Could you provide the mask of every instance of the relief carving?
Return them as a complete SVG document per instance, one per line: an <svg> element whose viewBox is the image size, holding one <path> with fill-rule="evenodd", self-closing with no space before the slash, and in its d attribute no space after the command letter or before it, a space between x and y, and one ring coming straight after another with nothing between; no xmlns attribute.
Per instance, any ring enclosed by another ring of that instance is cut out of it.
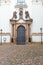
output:
<svg viewBox="0 0 43 65"><path fill-rule="evenodd" d="M25 18L29 18L30 17L28 11L25 11Z"/></svg>
<svg viewBox="0 0 43 65"><path fill-rule="evenodd" d="M23 11L20 11L19 14L20 18L24 17L23 16Z"/></svg>

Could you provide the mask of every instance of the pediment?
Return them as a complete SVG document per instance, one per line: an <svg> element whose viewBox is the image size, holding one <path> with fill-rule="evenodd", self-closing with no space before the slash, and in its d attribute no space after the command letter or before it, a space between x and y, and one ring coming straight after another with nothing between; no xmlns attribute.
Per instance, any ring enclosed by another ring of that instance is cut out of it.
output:
<svg viewBox="0 0 43 65"><path fill-rule="evenodd" d="M22 19L20 19L16 22L20 23L24 23L26 22Z"/></svg>

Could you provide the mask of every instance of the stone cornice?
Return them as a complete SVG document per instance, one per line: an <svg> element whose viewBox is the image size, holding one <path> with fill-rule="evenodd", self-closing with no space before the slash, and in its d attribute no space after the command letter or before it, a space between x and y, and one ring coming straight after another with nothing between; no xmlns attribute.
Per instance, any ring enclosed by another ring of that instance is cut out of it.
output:
<svg viewBox="0 0 43 65"><path fill-rule="evenodd" d="M1 34L0 32L0 37L1 35L4 36L11 36L11 35L10 31L9 33L3 33ZM41 36L41 33L33 33L30 35L35 36ZM43 37L43 32L42 35Z"/></svg>
<svg viewBox="0 0 43 65"><path fill-rule="evenodd" d="M31 19L31 18L26 20L22 18L23 21L31 21L32 23L33 19ZM10 21L15 21L16 22L20 20L21 19L16 20L14 19L10 19Z"/></svg>
<svg viewBox="0 0 43 65"><path fill-rule="evenodd" d="M0 37L1 35L4 36L11 36L11 34L9 33L0 33Z"/></svg>
<svg viewBox="0 0 43 65"><path fill-rule="evenodd" d="M32 36L41 36L41 33L32 33ZM43 37L43 32L42 35Z"/></svg>

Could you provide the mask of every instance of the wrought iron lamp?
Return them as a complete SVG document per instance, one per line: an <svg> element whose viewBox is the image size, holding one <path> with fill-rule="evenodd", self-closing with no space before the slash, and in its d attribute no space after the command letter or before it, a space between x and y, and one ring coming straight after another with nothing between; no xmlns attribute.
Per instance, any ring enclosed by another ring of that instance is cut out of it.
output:
<svg viewBox="0 0 43 65"><path fill-rule="evenodd" d="M41 45L42 43L42 32L43 28L42 27L40 28L41 34Z"/></svg>

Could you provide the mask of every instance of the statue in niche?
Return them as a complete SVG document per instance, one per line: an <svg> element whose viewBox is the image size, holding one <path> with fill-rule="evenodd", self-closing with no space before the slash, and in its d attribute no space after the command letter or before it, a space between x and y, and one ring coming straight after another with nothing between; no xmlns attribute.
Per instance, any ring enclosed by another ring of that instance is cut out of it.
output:
<svg viewBox="0 0 43 65"><path fill-rule="evenodd" d="M27 10L25 13L25 18L29 18L29 14Z"/></svg>
<svg viewBox="0 0 43 65"><path fill-rule="evenodd" d="M20 11L19 14L20 18L24 17L23 16L23 11Z"/></svg>
<svg viewBox="0 0 43 65"><path fill-rule="evenodd" d="M17 12L15 11L13 14L13 18L15 18L16 20L17 16Z"/></svg>

